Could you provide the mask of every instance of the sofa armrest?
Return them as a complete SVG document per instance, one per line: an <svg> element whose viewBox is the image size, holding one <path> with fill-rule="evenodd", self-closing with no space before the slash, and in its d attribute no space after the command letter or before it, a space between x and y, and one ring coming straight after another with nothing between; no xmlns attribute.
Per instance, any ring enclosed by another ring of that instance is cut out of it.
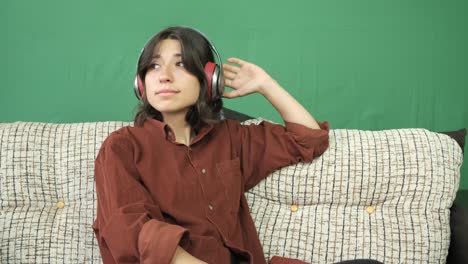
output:
<svg viewBox="0 0 468 264"><path fill-rule="evenodd" d="M448 264L453 263L468 263L468 199L468 190L459 190L454 204L451 209L450 223L451 231L451 239L447 261Z"/></svg>

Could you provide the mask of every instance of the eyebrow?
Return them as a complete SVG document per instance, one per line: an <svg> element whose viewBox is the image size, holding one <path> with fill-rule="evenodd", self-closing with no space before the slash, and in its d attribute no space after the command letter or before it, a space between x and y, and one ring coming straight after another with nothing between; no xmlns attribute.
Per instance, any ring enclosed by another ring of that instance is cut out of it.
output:
<svg viewBox="0 0 468 264"><path fill-rule="evenodd" d="M155 54L157 55L153 55L152 58L153 59L157 59L161 58L161 55L159 54ZM182 57L182 54L180 53L176 53L172 56L177 57Z"/></svg>

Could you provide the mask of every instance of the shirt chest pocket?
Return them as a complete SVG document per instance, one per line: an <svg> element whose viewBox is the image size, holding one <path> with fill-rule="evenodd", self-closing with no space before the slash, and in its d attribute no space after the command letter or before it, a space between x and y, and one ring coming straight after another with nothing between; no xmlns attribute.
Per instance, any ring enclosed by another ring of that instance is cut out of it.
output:
<svg viewBox="0 0 468 264"><path fill-rule="evenodd" d="M239 212L239 204L241 197L241 192L242 176L240 166L240 162L239 158L235 158L235 159L224 161L216 164L217 174L217 178L220 182L223 187L223 191L226 198L226 203L231 212Z"/></svg>

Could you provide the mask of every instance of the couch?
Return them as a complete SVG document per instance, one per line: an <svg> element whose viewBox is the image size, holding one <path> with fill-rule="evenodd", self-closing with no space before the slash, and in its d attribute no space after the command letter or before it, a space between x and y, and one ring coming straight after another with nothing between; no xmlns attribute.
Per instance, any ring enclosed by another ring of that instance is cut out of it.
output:
<svg viewBox="0 0 468 264"><path fill-rule="evenodd" d="M249 204L267 259L273 256L283 256L315 263L331 263L348 259L369 258L389 263L466 263L467 200L456 199L460 204L453 205L458 190L466 130L445 133L437 133L422 129L399 129L375 131L344 129L331 129L330 134L330 147L323 155L309 163L300 163L279 169L246 194ZM95 217L96 197L94 182L94 160L102 142L111 132L131 123L110 121L61 124L29 122L0 123L0 263L101 263L100 253L91 226ZM243 121L245 125L264 121L225 109L226 117Z"/></svg>

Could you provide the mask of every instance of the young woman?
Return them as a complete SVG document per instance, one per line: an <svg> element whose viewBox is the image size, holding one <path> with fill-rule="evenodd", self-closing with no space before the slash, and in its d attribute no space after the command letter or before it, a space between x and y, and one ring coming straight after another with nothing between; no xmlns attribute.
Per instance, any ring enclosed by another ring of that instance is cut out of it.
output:
<svg viewBox="0 0 468 264"><path fill-rule="evenodd" d="M142 91L140 108L135 118L135 126L125 127L114 132L103 143L95 163L95 172L98 201L97 217L93 226L100 248L104 263L265 263L265 259L247 203L244 193L278 168L302 161L310 161L324 152L328 146L328 124L317 122L300 104L260 67L237 58L231 58L227 60L231 65L223 64L225 84L233 90L222 92L222 87L215 91L210 82L211 77L205 73L205 65L214 60L211 43L198 31L183 27L171 27L160 32L147 43L140 57L137 72L139 87ZM260 93L276 108L285 122L285 126L264 122L258 125L245 126L234 120L221 120L222 97L234 98L254 93Z"/></svg>

